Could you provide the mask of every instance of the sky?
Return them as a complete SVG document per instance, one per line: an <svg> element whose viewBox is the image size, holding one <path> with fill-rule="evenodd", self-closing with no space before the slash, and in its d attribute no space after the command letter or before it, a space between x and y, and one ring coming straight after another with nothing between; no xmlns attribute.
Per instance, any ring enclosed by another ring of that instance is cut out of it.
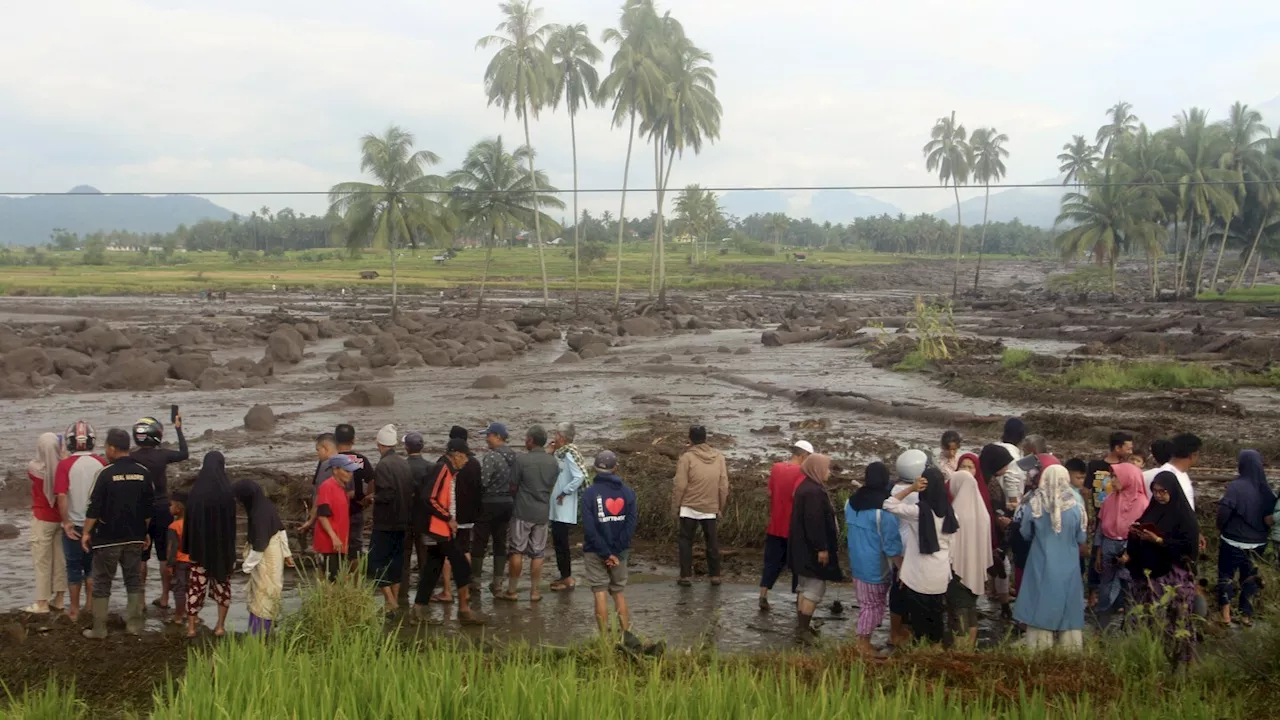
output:
<svg viewBox="0 0 1280 720"><path fill-rule="evenodd" d="M360 179L358 138L396 123L415 134L418 146L442 156L441 173L457 166L473 142L499 134L512 147L522 141L522 125L486 103L482 75L492 52L475 46L500 20L496 1L182 0L7 0L0 29L0 193L61 192L85 183L109 192L324 191L337 182ZM1280 4L1247 0L1079 0L1070 4L1008 0L899 0L889 3L800 0L662 0L658 5L683 23L690 38L713 54L724 111L720 140L676 161L670 186L936 185L920 154L934 120L953 111L966 127L993 126L1009 136L1008 182L1037 182L1057 175L1057 155L1074 134L1094 135L1108 107L1123 98L1153 127L1163 127L1182 108L1201 105L1221 120L1234 100L1265 107L1273 132L1280 120ZM577 116L580 187L602 189L621 187L627 130L611 128L607 111L591 109ZM530 127L540 164L559 188L573 187L569 119L564 111L543 113ZM613 0L538 0L545 23L587 23L594 38L617 21L620 3ZM325 211L324 196L240 196L211 198L236 212L289 206L311 214ZM950 192L934 187L923 190L864 191L912 213L937 211L952 202ZM654 207L652 151L637 143L629 186L649 190L628 196L628 216ZM618 193L583 194L582 208L618 213ZM792 193L792 208L804 209L808 194Z"/></svg>

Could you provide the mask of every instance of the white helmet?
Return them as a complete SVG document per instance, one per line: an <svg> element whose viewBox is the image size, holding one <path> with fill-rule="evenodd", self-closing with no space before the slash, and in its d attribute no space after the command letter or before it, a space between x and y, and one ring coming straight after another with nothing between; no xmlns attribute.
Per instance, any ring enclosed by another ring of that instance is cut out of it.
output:
<svg viewBox="0 0 1280 720"><path fill-rule="evenodd" d="M928 463L928 457L926 453L917 449L912 449L904 452L897 458L896 469L898 476L904 481L910 483L922 477Z"/></svg>

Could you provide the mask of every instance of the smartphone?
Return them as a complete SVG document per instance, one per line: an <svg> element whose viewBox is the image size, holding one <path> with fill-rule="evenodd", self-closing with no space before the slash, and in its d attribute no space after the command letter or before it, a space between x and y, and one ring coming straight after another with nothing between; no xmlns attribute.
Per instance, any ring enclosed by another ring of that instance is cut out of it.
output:
<svg viewBox="0 0 1280 720"><path fill-rule="evenodd" d="M176 404L171 404L170 409L170 417L171 423L175 422L179 413L179 406Z"/></svg>

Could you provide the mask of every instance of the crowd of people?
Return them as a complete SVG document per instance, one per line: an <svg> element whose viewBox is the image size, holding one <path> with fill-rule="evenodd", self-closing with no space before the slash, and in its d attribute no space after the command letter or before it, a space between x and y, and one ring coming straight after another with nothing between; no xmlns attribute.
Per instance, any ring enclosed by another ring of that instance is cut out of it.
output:
<svg viewBox="0 0 1280 720"><path fill-rule="evenodd" d="M1060 459L1017 418L1010 418L999 441L965 453L958 432L944 433L939 453L905 450L892 463L872 462L843 508L846 562L841 562L841 529L829 485L833 460L805 440L795 442L788 460L773 465L767 483L770 505L759 594L760 611L771 612L770 593L784 570L791 572L799 641L812 642L819 636L813 617L832 584L852 576L857 600L856 648L867 657L879 655L871 636L889 614L891 647L913 641L973 647L977 642L978 598L985 595L1016 623L1030 647L1081 648L1087 608L1106 622L1158 615L1168 633L1172 658L1189 659L1197 633L1192 618L1208 615L1208 580L1198 580L1205 544L1195 512L1195 493L1188 473L1198 460L1202 441L1190 433L1151 442L1149 463L1126 433L1115 433L1100 460ZM424 619L428 603L455 603L462 625L486 621L474 606L485 560L492 557L490 590L496 602L517 602L525 564L529 566L528 601L539 602L548 545L556 561L553 592L574 589L571 534L582 525L583 570L602 632L610 625L609 598L626 641L634 643L625 593L631 547L637 524L636 494L619 476L616 454L604 449L589 462L577 446L572 423L526 429L522 453L512 448L507 426L493 422L482 433L486 451L473 453L466 428L453 426L442 456L429 461L423 434L384 426L376 433L377 462L355 450L356 430L348 423L317 437L313 503L300 531L309 535L319 566L330 580L363 567L392 612L408 609L414 554L420 571L411 616ZM153 602L194 635L206 596L217 603L216 636L224 634L236 563L245 574L251 633L266 634L279 616L284 568L294 564L281 518L261 487L249 480L230 482L222 453L208 452L188 492L169 489L166 468L189 457L180 414L174 416L178 450L162 448L163 425L152 417L107 433L103 457L95 454L96 436L88 422L77 421L62 435L42 434L30 465L36 598L28 613L64 609L72 619L91 607L93 622L85 637L105 637L107 603L118 567L127 591L126 625L131 633L142 631L146 569L153 550L160 563L162 596ZM1216 593L1221 622L1251 625L1258 562L1269 539L1280 544L1280 516L1258 452L1246 450L1239 455L1239 473L1218 505L1219 548ZM679 586L693 584L695 536L702 531L709 583L723 582L717 525L730 501L726 457L708 444L706 428L694 426L676 468L669 511L678 519ZM249 518L243 559L236 548L236 503Z"/></svg>

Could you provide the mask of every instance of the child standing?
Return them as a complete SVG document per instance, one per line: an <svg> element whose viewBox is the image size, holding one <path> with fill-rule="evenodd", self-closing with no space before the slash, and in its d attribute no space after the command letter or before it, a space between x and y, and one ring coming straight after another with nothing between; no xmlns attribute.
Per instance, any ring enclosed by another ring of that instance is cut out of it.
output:
<svg viewBox="0 0 1280 720"><path fill-rule="evenodd" d="M583 547L586 578L593 592L595 612L601 634L608 631L607 593L612 596L624 635L624 645L634 646L639 644L630 631L630 617L624 593L628 578L628 560L631 543L637 523L636 495L616 473L617 457L612 451L604 450L596 456L594 466L597 472L593 483L583 496L584 543Z"/></svg>
<svg viewBox="0 0 1280 720"><path fill-rule="evenodd" d="M172 585L174 614L171 621L176 624L185 623L187 614L187 593L190 569L190 557L180 549L185 517L185 506L188 495L184 492L173 492L170 497L169 510L174 519L168 526L167 551L169 555L166 559L172 579Z"/></svg>

